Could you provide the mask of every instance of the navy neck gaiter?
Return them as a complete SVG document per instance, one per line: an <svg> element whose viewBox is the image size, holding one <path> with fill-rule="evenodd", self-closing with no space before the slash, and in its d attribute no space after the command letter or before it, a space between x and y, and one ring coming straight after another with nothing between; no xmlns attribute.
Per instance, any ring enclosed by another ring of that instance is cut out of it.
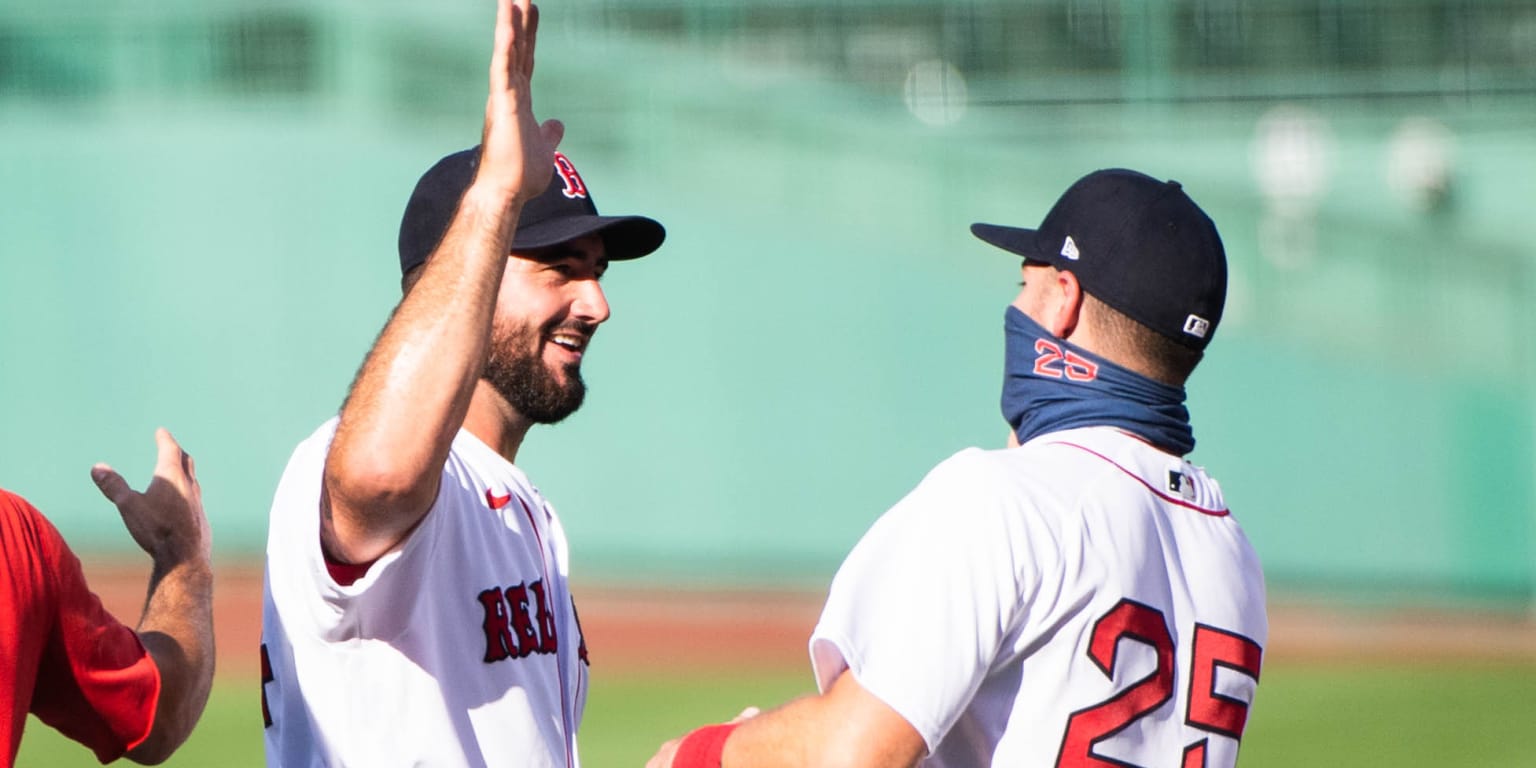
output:
<svg viewBox="0 0 1536 768"><path fill-rule="evenodd" d="M1111 425L1136 435L1161 449L1182 457L1192 450L1195 443L1185 403L1186 391L1152 380L1054 336L1017 308L1010 305L1006 312L1006 362L1001 402L1002 412L1021 444L1038 435L1078 427Z"/></svg>

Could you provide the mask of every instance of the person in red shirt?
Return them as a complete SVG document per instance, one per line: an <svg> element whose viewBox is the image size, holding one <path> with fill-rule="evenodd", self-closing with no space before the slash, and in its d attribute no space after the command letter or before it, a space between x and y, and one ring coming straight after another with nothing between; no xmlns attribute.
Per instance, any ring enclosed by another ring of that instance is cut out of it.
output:
<svg viewBox="0 0 1536 768"><path fill-rule="evenodd" d="M156 433L158 456L153 478L143 493L134 491L109 465L97 464L90 473L100 490L118 509L131 536L153 559L146 604L136 630L111 616L88 587L79 561L55 528L37 509L18 495L0 490L0 621L0 705L8 708L0 717L0 767L13 765L28 713L91 749L103 764L123 756L147 765L165 761L186 739L204 709L213 676L211 539L192 460L165 429Z"/></svg>

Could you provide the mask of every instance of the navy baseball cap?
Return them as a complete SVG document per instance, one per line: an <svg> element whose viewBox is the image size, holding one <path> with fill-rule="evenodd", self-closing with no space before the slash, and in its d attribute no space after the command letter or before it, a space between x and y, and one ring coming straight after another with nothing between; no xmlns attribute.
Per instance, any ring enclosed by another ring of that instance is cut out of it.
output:
<svg viewBox="0 0 1536 768"><path fill-rule="evenodd" d="M594 233L602 235L609 261L639 258L660 248L666 232L659 222L643 216L600 216L584 181L566 155L555 152L555 171L546 190L523 206L511 247L515 250L528 250L555 245ZM424 173L416 185L406 207L401 223L398 246L402 275L426 261L446 233L462 197L477 173L480 151L479 145L445 156Z"/></svg>
<svg viewBox="0 0 1536 768"><path fill-rule="evenodd" d="M1049 211L1037 230L980 223L973 224L970 231L981 240L1010 252L1073 273L1086 293L1146 326L1190 349L1203 350L1209 343L1222 316L1227 286L1227 265L1223 245L1213 222L1176 181L1161 181L1130 169L1097 170L1074 183Z"/></svg>

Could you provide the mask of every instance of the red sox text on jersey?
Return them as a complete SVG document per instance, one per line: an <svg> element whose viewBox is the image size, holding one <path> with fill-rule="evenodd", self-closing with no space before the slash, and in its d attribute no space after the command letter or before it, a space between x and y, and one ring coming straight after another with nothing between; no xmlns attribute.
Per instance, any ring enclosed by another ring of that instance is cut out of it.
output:
<svg viewBox="0 0 1536 768"><path fill-rule="evenodd" d="M492 587L479 593L478 599L485 612L483 626L486 642L484 661L489 663L526 657L531 654L557 654L559 641L555 618L551 609L542 580L537 579L529 583L520 583L506 588Z"/></svg>

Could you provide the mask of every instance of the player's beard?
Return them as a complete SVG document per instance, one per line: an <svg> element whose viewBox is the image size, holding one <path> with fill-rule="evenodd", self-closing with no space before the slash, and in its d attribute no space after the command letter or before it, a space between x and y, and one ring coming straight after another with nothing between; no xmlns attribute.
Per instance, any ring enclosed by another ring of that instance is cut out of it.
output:
<svg viewBox="0 0 1536 768"><path fill-rule="evenodd" d="M537 328L522 326L515 328L496 327L493 331L489 353L483 376L508 402L519 414L537 424L556 424L577 410L583 402L586 388L577 363L563 364L564 384L542 357L545 334Z"/></svg>

